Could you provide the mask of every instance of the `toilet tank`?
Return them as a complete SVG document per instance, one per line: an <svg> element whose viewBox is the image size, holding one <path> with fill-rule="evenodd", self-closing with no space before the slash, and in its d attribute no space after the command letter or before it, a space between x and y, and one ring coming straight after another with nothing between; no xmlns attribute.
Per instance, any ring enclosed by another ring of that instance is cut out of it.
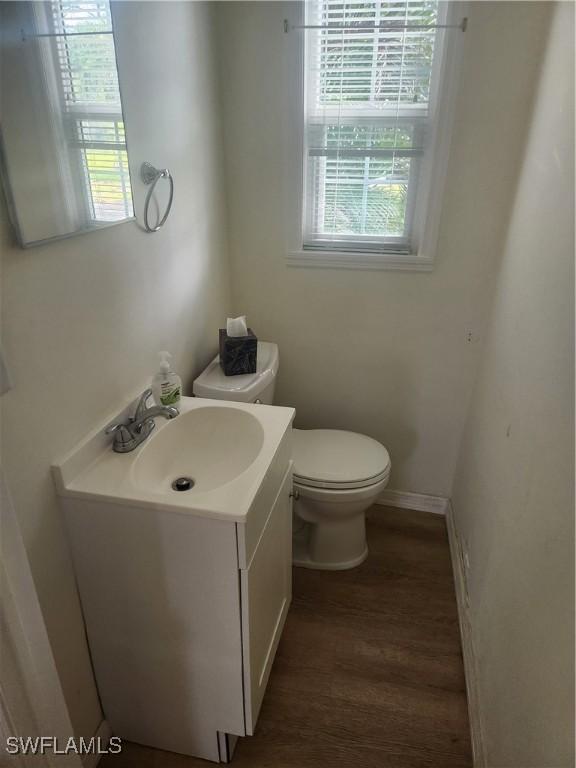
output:
<svg viewBox="0 0 576 768"><path fill-rule="evenodd" d="M279 363L278 346L274 343L259 341L257 349L257 369L255 373L230 376L225 375L220 365L218 355L212 361L193 383L193 394L198 397L245 402L261 402L265 404L273 404L275 384Z"/></svg>

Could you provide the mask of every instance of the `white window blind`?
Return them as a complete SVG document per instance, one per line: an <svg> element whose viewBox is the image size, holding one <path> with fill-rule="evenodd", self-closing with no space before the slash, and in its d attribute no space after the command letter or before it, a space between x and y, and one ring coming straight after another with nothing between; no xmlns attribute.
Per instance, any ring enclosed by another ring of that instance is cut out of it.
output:
<svg viewBox="0 0 576 768"><path fill-rule="evenodd" d="M421 29L439 23L438 4L435 0L311 0L307 5L307 26L322 28L306 30L305 63L305 169L303 239L305 249L409 253L412 248L412 232L422 160L429 147L430 123L434 107L434 72L439 38L436 29Z"/></svg>
<svg viewBox="0 0 576 768"><path fill-rule="evenodd" d="M133 212L125 134L116 65L116 60L109 0L52 0L51 5L56 65L61 88L62 109L67 139L84 183L81 191L89 219L95 222L114 222L133 216Z"/></svg>

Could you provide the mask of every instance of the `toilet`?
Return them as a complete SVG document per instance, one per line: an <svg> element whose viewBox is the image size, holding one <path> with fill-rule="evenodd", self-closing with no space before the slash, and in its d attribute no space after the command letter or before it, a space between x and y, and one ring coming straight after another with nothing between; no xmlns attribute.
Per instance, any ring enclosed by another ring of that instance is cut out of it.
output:
<svg viewBox="0 0 576 768"><path fill-rule="evenodd" d="M293 429L294 491L293 561L295 566L331 570L341 570L355 567L364 561L368 554L365 525L365 512L373 504L388 482L391 465L389 454L384 446L368 436L348 431L325 429L302 430ZM279 363L278 347L274 343L258 341L257 371L252 374L225 376L216 357L193 383L193 394L198 397L267 404L272 404Z"/></svg>

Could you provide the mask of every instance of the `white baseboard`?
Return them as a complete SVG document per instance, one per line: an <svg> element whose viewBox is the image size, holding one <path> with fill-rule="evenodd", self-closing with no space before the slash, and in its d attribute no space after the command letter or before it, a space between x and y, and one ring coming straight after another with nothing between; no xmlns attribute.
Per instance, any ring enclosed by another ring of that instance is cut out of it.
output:
<svg viewBox="0 0 576 768"><path fill-rule="evenodd" d="M99 743L102 750L106 748L112 735L111 728L106 720L102 720L94 735L97 744ZM102 756L98 751L94 751L82 756L82 760L83 768L96 768Z"/></svg>
<svg viewBox="0 0 576 768"><path fill-rule="evenodd" d="M455 524L452 503L448 501L446 513L446 520L455 585L466 683L474 768L486 768L487 764L484 744L478 685L479 679L477 659L474 644L467 593L464 564L460 542Z"/></svg>
<svg viewBox="0 0 576 768"><path fill-rule="evenodd" d="M376 500L376 504L420 511L430 512L436 514L445 515L449 504L449 499L439 496L428 495L410 492L385 489Z"/></svg>

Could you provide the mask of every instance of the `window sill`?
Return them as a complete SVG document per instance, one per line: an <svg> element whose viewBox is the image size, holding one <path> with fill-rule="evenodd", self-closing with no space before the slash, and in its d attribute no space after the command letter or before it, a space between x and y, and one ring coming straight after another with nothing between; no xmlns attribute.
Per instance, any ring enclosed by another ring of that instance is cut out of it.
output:
<svg viewBox="0 0 576 768"><path fill-rule="evenodd" d="M405 254L331 251L323 250L299 250L286 253L286 260L289 266L315 268L340 268L345 269L415 271L429 272L433 270L433 263L432 259L421 257L414 254Z"/></svg>

